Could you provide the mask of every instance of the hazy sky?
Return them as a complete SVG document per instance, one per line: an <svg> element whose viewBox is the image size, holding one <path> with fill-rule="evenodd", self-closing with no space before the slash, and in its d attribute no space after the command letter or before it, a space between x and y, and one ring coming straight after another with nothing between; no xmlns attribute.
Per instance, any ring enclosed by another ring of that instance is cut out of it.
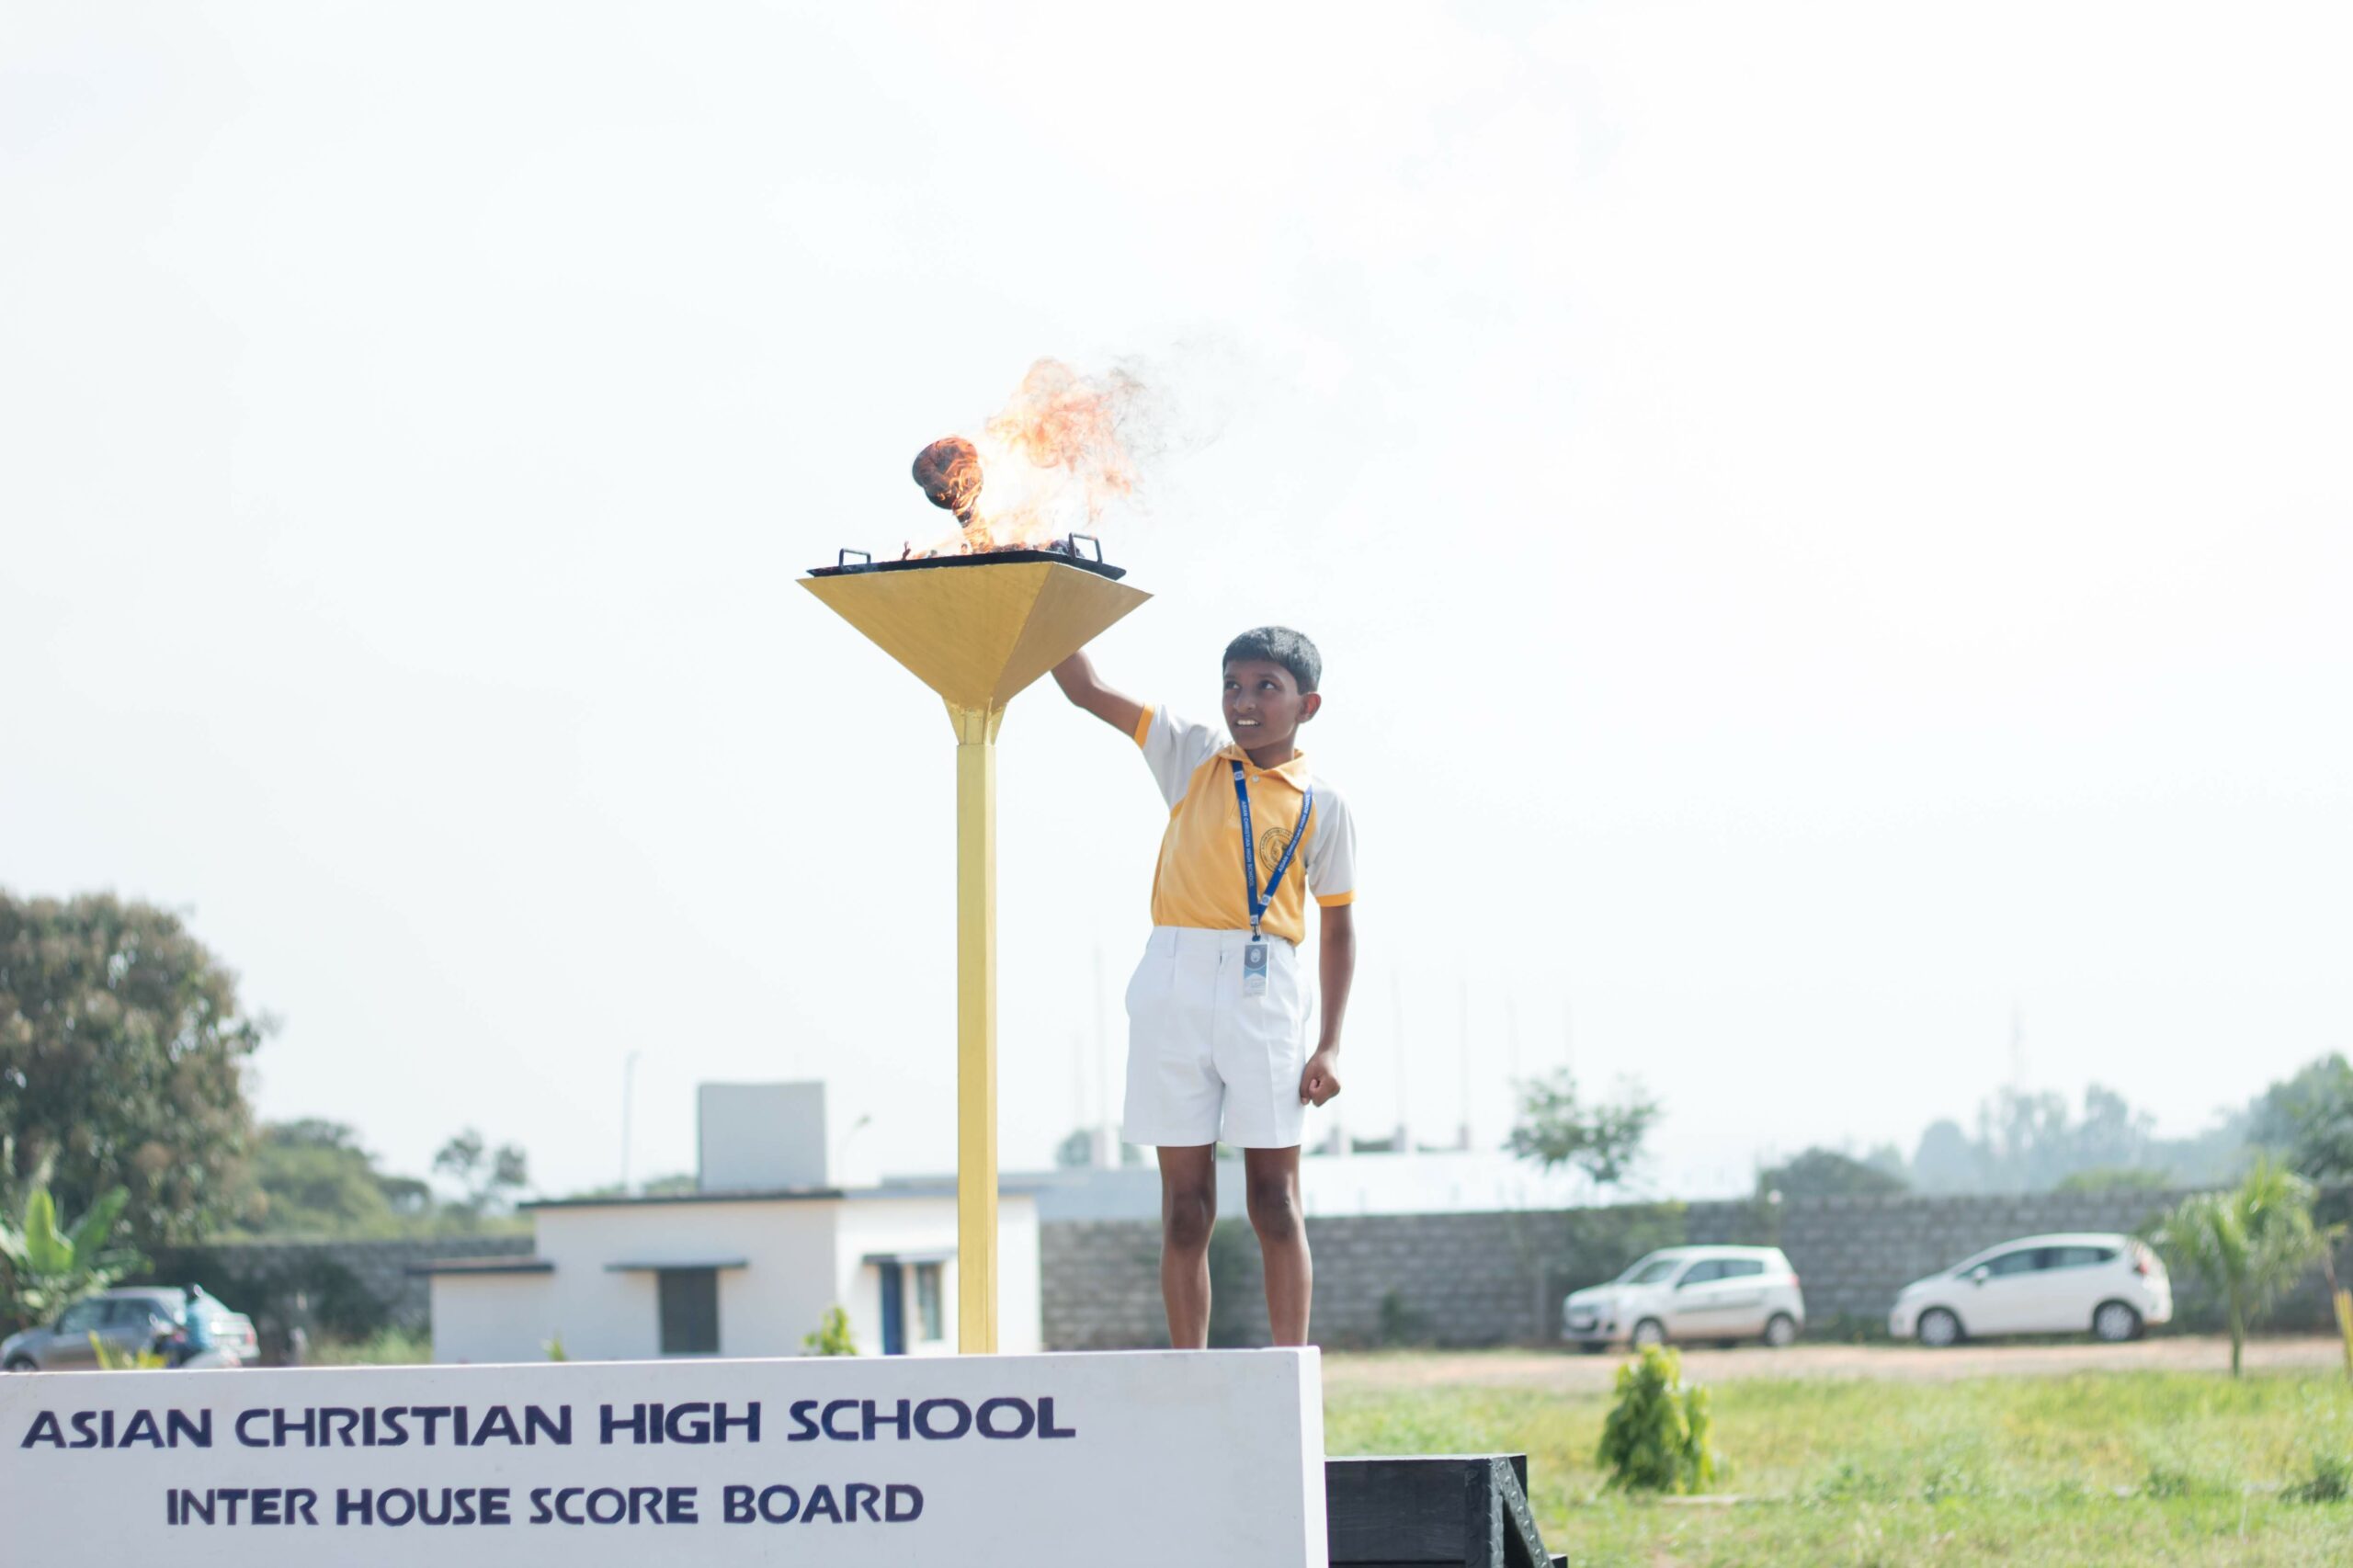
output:
<svg viewBox="0 0 2353 1568"><path fill-rule="evenodd" d="M463 1124L525 1143L551 1190L618 1176L623 1057L638 1050L636 1174L688 1167L696 1081L824 1074L855 1170L952 1163L951 734L936 699L793 585L835 551L939 531L905 471L916 447L995 408L1034 358L1142 358L1215 442L1158 471L1151 512L1107 525L1108 550L1156 599L1097 645L1105 674L1140 695L1210 713L1225 638L1280 619L1320 641L1329 699L1309 748L1360 820L1362 960L1337 1108L1353 1131L1452 1132L1502 1137L1512 1067L1640 1078L1666 1100L1659 1184L1740 1185L1760 1153L1915 1135L2006 1081L2015 1003L2034 1087L2114 1084L2181 1132L2315 1053L2353 1047L2353 28L2341 6L1561 5L1438 8L276 4L11 5L0 43L0 884L19 894L109 888L181 908L284 1028L256 1059L261 1113L345 1119L406 1170ZM1102 1094L1164 811L1133 749L1040 687L1015 704L1002 743L1003 1141L1008 1164L1036 1164Z"/></svg>

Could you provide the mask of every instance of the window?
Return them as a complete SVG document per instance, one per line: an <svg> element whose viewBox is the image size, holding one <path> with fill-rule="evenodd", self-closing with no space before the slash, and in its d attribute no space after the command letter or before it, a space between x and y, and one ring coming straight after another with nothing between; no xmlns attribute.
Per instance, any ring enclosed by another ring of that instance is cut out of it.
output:
<svg viewBox="0 0 2353 1568"><path fill-rule="evenodd" d="M915 1271L918 1335L925 1342L937 1342L944 1338L942 1299L943 1267L938 1262L916 1264Z"/></svg>
<svg viewBox="0 0 2353 1568"><path fill-rule="evenodd" d="M1692 1265L1677 1283L1677 1289L1687 1289L1714 1281L1722 1277L1724 1266L1721 1260L1702 1260Z"/></svg>
<svg viewBox="0 0 2353 1568"><path fill-rule="evenodd" d="M2051 1256L2045 1267L2049 1268L2068 1268L2090 1267L2112 1261L2117 1256L2116 1249L2089 1245L2076 1245L2048 1249Z"/></svg>
<svg viewBox="0 0 2353 1568"><path fill-rule="evenodd" d="M660 1352L664 1355L715 1355L719 1350L717 1270L712 1268L658 1269L659 1324Z"/></svg>
<svg viewBox="0 0 2353 1568"><path fill-rule="evenodd" d="M1660 1284L1670 1278L1682 1262L1681 1257L1670 1256L1644 1260L1628 1270L1619 1282L1632 1285Z"/></svg>
<svg viewBox="0 0 2353 1568"><path fill-rule="evenodd" d="M1720 1265L1720 1277L1726 1279L1756 1277L1763 1275L1764 1266L1761 1259L1724 1259Z"/></svg>
<svg viewBox="0 0 2353 1568"><path fill-rule="evenodd" d="M108 1304L104 1299L86 1299L67 1308L57 1321L56 1332L64 1335L81 1335L95 1331L102 1325Z"/></svg>
<svg viewBox="0 0 2353 1568"><path fill-rule="evenodd" d="M2019 1275L2039 1270L2044 1266L2040 1258L2047 1249L2024 1248L1999 1255L1983 1265L1990 1275L1996 1278Z"/></svg>

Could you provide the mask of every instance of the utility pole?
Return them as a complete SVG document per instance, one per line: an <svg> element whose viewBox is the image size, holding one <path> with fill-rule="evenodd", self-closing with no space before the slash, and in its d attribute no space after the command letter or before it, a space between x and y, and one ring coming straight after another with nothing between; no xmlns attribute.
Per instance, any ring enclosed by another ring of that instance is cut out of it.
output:
<svg viewBox="0 0 2353 1568"><path fill-rule="evenodd" d="M1396 1147L1399 1153L1409 1153L1412 1148L1409 1121L1408 1047L1402 997L1402 982L1399 970L1392 967L1392 1034L1395 1043L1397 1102Z"/></svg>
<svg viewBox="0 0 2353 1568"><path fill-rule="evenodd" d="M1121 1078L1121 1063L1111 1048L1105 997L1106 993L1104 954L1099 941L1093 954L1095 1049L1096 1061L1101 1076L1098 1101L1100 1118L1090 1142L1092 1165L1100 1169L1118 1169L1120 1158L1118 1127L1120 1113L1114 1096Z"/></svg>
<svg viewBox="0 0 2353 1568"><path fill-rule="evenodd" d="M620 1189L622 1198L630 1195L631 1154L631 1123L633 1102L633 1074L641 1051L633 1050L626 1053L624 1066L624 1093L622 1112Z"/></svg>
<svg viewBox="0 0 2353 1568"><path fill-rule="evenodd" d="M1472 1078L1470 1026L1471 995L1467 972L1459 980L1459 1011L1458 1025L1461 1119L1458 1133L1458 1146L1467 1153L1472 1146Z"/></svg>

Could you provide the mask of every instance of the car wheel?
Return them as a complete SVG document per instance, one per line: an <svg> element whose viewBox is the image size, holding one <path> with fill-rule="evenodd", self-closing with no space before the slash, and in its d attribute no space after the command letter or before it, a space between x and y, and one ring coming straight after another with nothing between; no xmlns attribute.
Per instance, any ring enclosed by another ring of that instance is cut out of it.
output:
<svg viewBox="0 0 2353 1568"><path fill-rule="evenodd" d="M2121 1343L2139 1338L2143 1329L2141 1315L2125 1302L2110 1301L2102 1304L2096 1310L2092 1321L2092 1330L2097 1338L2108 1343Z"/></svg>
<svg viewBox="0 0 2353 1568"><path fill-rule="evenodd" d="M1632 1331L1630 1343L1631 1347L1638 1350L1648 1346L1664 1345L1667 1337L1662 1324L1656 1320L1646 1318L1637 1323Z"/></svg>
<svg viewBox="0 0 2353 1568"><path fill-rule="evenodd" d="M39 1369L37 1363L28 1358L20 1356L10 1358L6 1364L5 1370L11 1373L35 1371Z"/></svg>
<svg viewBox="0 0 2353 1568"><path fill-rule="evenodd" d="M1794 1343L1800 1332L1795 1320L1786 1313L1775 1313L1768 1322L1764 1332L1763 1340L1768 1346L1777 1349L1785 1348Z"/></svg>
<svg viewBox="0 0 2353 1568"><path fill-rule="evenodd" d="M1930 1310L1921 1315L1915 1329L1915 1337L1920 1345L1933 1348L1949 1347L1958 1343L1961 1337L1961 1327L1956 1316L1949 1311L1940 1308Z"/></svg>

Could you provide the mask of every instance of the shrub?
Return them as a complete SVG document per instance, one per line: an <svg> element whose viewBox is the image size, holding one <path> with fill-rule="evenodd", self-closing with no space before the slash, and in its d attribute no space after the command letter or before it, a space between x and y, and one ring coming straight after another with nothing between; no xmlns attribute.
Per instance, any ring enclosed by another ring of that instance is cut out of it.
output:
<svg viewBox="0 0 2353 1568"><path fill-rule="evenodd" d="M1620 1368L1616 1380L1616 1401L1608 1417L1597 1457L1614 1489L1687 1494L1698 1491L1715 1478L1718 1462L1710 1443L1711 1423L1706 1389L1682 1382L1679 1355L1671 1348L1653 1345Z"/></svg>
<svg viewBox="0 0 2353 1568"><path fill-rule="evenodd" d="M426 1365L434 1360L428 1335L415 1331L388 1325L362 1338L347 1338L337 1335L323 1335L309 1346L305 1358L309 1364L318 1366L392 1365Z"/></svg>
<svg viewBox="0 0 2353 1568"><path fill-rule="evenodd" d="M1399 1290L1392 1288L1384 1293L1378 1305L1377 1344L1385 1347L1422 1345L1430 1342L1429 1324L1427 1317L1407 1304Z"/></svg>
<svg viewBox="0 0 2353 1568"><path fill-rule="evenodd" d="M846 1310L837 1304L827 1309L818 1328L803 1337L803 1347L817 1356L825 1357L857 1356L858 1352L852 1335Z"/></svg>
<svg viewBox="0 0 2353 1568"><path fill-rule="evenodd" d="M152 1346L131 1349L119 1348L94 1333L87 1336L99 1370L106 1371L161 1369L168 1365L168 1358L164 1352Z"/></svg>
<svg viewBox="0 0 2353 1568"><path fill-rule="evenodd" d="M2301 1503L2338 1503L2353 1496L2353 1460L2335 1453L2321 1453L2314 1456L2312 1472L2302 1481L2288 1488L2283 1494L2288 1501Z"/></svg>

